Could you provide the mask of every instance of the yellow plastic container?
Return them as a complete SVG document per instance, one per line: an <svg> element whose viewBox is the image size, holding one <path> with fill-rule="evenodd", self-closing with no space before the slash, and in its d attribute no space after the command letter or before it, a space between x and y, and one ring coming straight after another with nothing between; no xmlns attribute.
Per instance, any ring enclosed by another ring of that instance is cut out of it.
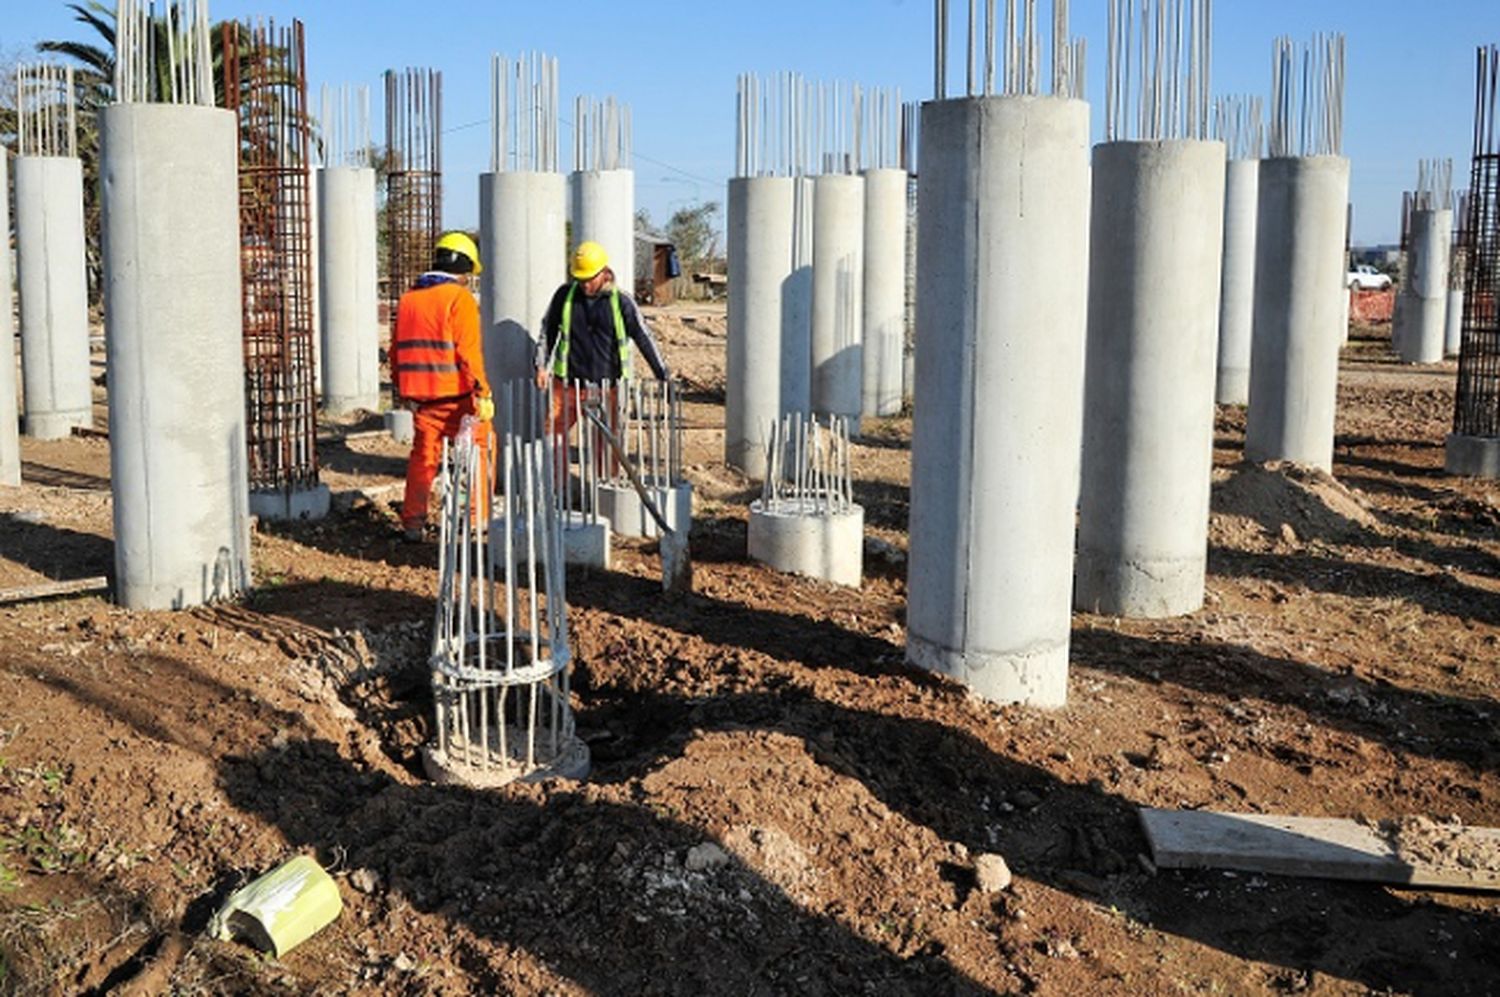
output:
<svg viewBox="0 0 1500 997"><path fill-rule="evenodd" d="M307 856L298 856L256 879L231 895L209 924L210 935L221 940L240 938L260 949L281 957L334 921L342 911L342 901L337 885L315 860Z"/></svg>

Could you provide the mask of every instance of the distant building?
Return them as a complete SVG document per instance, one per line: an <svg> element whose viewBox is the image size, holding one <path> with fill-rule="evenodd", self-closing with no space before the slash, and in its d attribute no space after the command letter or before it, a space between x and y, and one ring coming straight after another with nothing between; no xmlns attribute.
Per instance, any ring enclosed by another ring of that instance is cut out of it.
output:
<svg viewBox="0 0 1500 997"><path fill-rule="evenodd" d="M673 281L681 275L681 266L674 244L664 238L648 233L638 231L636 235L635 259L636 263L635 294L638 301L658 306L670 304L676 298Z"/></svg>

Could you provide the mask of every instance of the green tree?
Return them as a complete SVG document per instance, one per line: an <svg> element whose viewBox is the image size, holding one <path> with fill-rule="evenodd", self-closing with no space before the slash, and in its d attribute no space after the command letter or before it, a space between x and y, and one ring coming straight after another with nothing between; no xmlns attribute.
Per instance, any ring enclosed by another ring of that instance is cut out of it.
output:
<svg viewBox="0 0 1500 997"><path fill-rule="evenodd" d="M708 201L681 208L674 213L665 226L664 237L672 242L686 271L713 269L720 263L720 247L717 220L721 205L716 201Z"/></svg>

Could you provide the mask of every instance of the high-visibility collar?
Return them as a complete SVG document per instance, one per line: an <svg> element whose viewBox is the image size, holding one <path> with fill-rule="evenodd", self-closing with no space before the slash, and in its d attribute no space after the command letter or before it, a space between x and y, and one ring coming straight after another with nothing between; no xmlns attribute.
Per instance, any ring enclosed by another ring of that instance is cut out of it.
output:
<svg viewBox="0 0 1500 997"><path fill-rule="evenodd" d="M571 282L563 304L560 332L552 374L559 378L566 378L568 374L568 359L572 319L572 304L579 284L576 280ZM627 333L620 301L620 293L617 286L612 286L610 290L611 306L620 364L620 377L628 379L631 375L631 358Z"/></svg>

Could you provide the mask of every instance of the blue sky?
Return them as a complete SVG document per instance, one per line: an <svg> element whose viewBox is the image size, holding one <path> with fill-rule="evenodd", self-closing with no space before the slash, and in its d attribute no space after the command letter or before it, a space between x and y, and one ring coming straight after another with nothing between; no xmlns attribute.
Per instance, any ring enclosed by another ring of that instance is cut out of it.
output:
<svg viewBox="0 0 1500 997"><path fill-rule="evenodd" d="M373 91L375 140L381 141L379 75L387 67L432 66L443 70L445 95L445 222L468 227L477 219L477 174L487 167L489 53L539 50L558 57L565 115L575 94L613 95L633 105L638 203L659 220L695 199L723 199L725 179L733 168L735 76L744 70L767 74L793 69L813 78L900 87L907 100L932 96L932 0L641 0L607 3L596 0L444 0L422 4L392 0L213 0L213 17L302 17L307 27L309 75L314 95L321 83L368 83ZM1346 32L1349 52L1345 152L1352 159L1356 242L1382 242L1396 239L1401 190L1414 185L1418 158L1453 157L1456 187L1467 186L1471 142L1475 46L1500 41L1500 0L1218 0L1215 7L1214 93L1269 92L1272 38L1283 33L1302 39L1321 29ZM61 0L4 0L0 54L15 55L42 38L83 37ZM1073 0L1073 32L1089 39L1088 79L1096 139L1102 130L1106 0ZM955 20L953 79L961 83L963 0L949 0ZM570 131L564 125L562 163L571 164Z"/></svg>

